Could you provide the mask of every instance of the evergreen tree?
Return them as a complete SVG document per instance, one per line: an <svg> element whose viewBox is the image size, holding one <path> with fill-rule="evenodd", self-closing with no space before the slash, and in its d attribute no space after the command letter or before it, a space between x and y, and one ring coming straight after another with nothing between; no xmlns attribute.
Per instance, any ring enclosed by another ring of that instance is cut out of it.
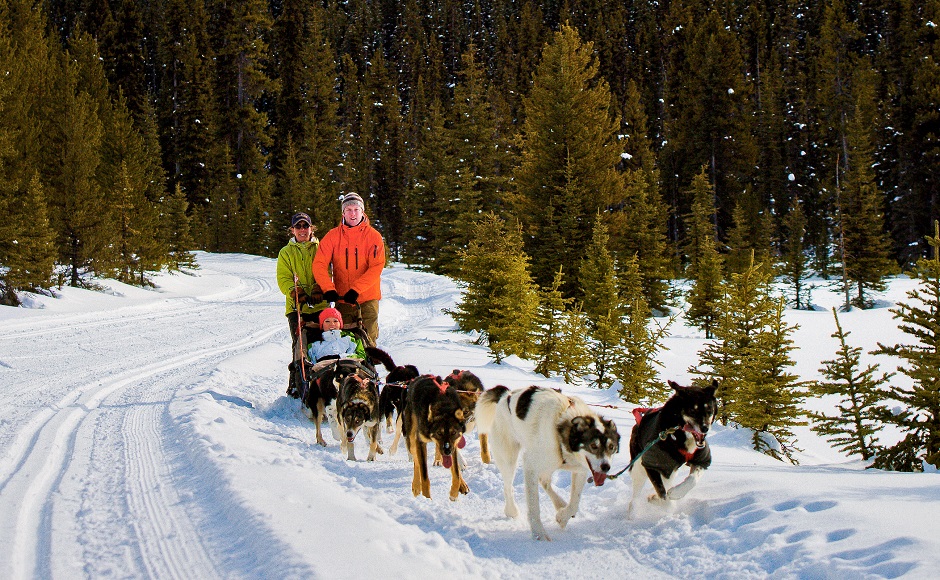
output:
<svg viewBox="0 0 940 580"><path fill-rule="evenodd" d="M553 374L563 374L567 381L580 374L589 364L587 346L586 327L578 321L580 312L575 310L573 306L574 299L564 297L561 291L564 269L560 267L550 288L539 290L540 302L536 320L536 331L534 339L535 372L549 378Z"/></svg>
<svg viewBox="0 0 940 580"><path fill-rule="evenodd" d="M772 218L769 213L762 211L760 202L751 191L746 191L739 196L732 212L732 226L728 233L728 252L726 262L726 271L731 272L739 272L748 267L750 258L753 254L754 260L767 265L768 269L773 270L773 262L771 258L771 236L774 230Z"/></svg>
<svg viewBox="0 0 940 580"><path fill-rule="evenodd" d="M715 337L714 330L720 315L718 304L723 294L722 281L723 277L722 272L723 261L714 243L708 243L712 239L706 235L700 249L701 253L696 264L690 268L690 277L692 284L686 299L688 307L684 317L692 324L703 331L707 340Z"/></svg>
<svg viewBox="0 0 940 580"><path fill-rule="evenodd" d="M752 441L754 449L781 460L785 458L794 463L794 427L805 425L801 404L805 396L802 383L798 382L798 377L785 370L795 364L790 354L795 348L789 335L796 329L795 325L787 325L783 319L786 301L781 297L771 300L768 322L756 335L743 369L744 383L739 399L739 408L736 421L754 431Z"/></svg>
<svg viewBox="0 0 940 580"><path fill-rule="evenodd" d="M642 281L637 257L635 256L625 264L621 277L620 294L627 307L626 330L623 340L623 354L613 371L621 386L619 393L621 400L645 404L652 404L658 401L665 401L668 397L666 384L659 380L657 366L662 366L655 356L666 348L663 343L670 321L663 325L657 324L655 329L650 327L652 320L652 314L642 292Z"/></svg>
<svg viewBox="0 0 940 580"><path fill-rule="evenodd" d="M175 191L163 205L166 214L165 219L161 220L167 230L164 236L168 243L169 259L169 268L176 270L183 268L197 268L198 266L191 251L194 245L191 233L191 219L187 214L188 205L185 195L178 184Z"/></svg>
<svg viewBox="0 0 940 580"><path fill-rule="evenodd" d="M849 164L840 193L840 218L841 240L843 245L845 285L854 284L858 292L851 303L861 308L871 307L870 292L881 292L886 288L884 277L895 270L896 266L889 256L890 246L884 231L884 215L882 207L882 197L878 189L872 169L873 161L870 133L872 109L870 81L859 80L869 76L861 70L856 76L855 86L858 97L853 117L848 121L847 138Z"/></svg>
<svg viewBox="0 0 940 580"><path fill-rule="evenodd" d="M528 254L533 256L533 274L538 284L547 286L561 264L577 264L589 242L587 224L599 210L608 207L622 186L616 167L620 154L615 138L620 122L610 114L611 98L607 83L598 77L598 65L590 43L583 44L575 30L565 24L554 36L552 42L546 45L525 104L525 119L522 130L521 161L514 175L516 209L526 231L525 247ZM573 271L564 293L571 295L580 273ZM554 248L552 252L539 251L546 247Z"/></svg>
<svg viewBox="0 0 940 580"><path fill-rule="evenodd" d="M745 423L747 413L759 402L752 399L752 394L763 382L762 369L758 361L765 360L767 355L761 350L767 346L766 341L761 335L772 327L777 303L770 295L770 277L764 264L752 264L745 272L731 274L729 280L724 283L722 296L717 305L719 317L714 334L716 339L706 344L705 349L699 353L700 364L693 370L709 381L714 378L721 383L717 394L720 400L719 419L726 424L733 422L759 430L762 426L756 422Z"/></svg>
<svg viewBox="0 0 940 580"><path fill-rule="evenodd" d="M837 331L830 336L839 340L839 348L836 354L837 358L823 361L820 371L827 380L811 384L811 393L816 396L839 396L839 402L836 406L837 416L813 411L809 413L814 422L811 430L824 437L837 448L849 454L859 455L863 460L871 459L878 449L876 435L882 427L880 418L884 413L881 402L889 398L889 390L883 387L894 373L884 374L879 378L875 376L877 365L868 365L863 369L860 362L861 348L849 346L846 340L850 332L843 331L835 308L832 308Z"/></svg>
<svg viewBox="0 0 940 580"><path fill-rule="evenodd" d="M783 246L782 262L780 270L784 280L792 289L792 303L796 309L810 308L808 290L805 286L809 273L809 261L806 255L804 241L807 222L798 198L794 196L789 211L784 219L783 228L785 236Z"/></svg>
<svg viewBox="0 0 940 580"><path fill-rule="evenodd" d="M609 388L615 380L614 372L624 361L623 343L627 334L627 327L625 319L627 312L620 295L616 276L615 263L607 247L609 240L606 227L598 216L595 222L591 242L585 250L585 256L582 260L580 270L581 291L584 297L583 306L591 339L589 348L591 363L590 369L594 378L593 383L597 388Z"/></svg>
<svg viewBox="0 0 940 580"><path fill-rule="evenodd" d="M0 209L5 217L0 228L0 291L0 304L15 306L20 305L15 291L39 291L51 287L56 249L46 207L46 202L38 175L34 175L23 192L0 192ZM4 149L0 136L0 150Z"/></svg>
<svg viewBox="0 0 940 580"><path fill-rule="evenodd" d="M474 230L474 237L461 256L464 265L460 281L465 291L455 310L449 312L463 332L479 332L478 344L487 343L497 363L510 354L526 357L531 351L531 341L538 302L537 294L528 272L528 258L518 250L521 246L521 229L518 224L509 224L494 214L488 213L482 216Z"/></svg>
<svg viewBox="0 0 940 580"><path fill-rule="evenodd" d="M924 462L940 468L940 223L934 221L934 234L928 241L933 250L932 258L919 260L910 275L920 282L919 287L908 292L911 303L900 303L891 311L896 319L901 320L900 330L916 339L916 343L887 346L880 343L876 354L888 354L902 359L906 365L898 367L899 371L913 380L911 388L893 387L891 396L902 404L902 410L897 414L887 414L883 420L897 426L905 436L900 442L882 451L875 460L874 467L904 471L922 471Z"/></svg>

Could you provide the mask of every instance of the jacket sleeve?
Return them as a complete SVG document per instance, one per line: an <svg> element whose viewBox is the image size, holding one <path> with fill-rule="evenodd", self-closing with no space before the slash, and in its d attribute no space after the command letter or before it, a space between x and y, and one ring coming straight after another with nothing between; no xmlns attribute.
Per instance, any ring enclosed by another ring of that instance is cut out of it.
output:
<svg viewBox="0 0 940 580"><path fill-rule="evenodd" d="M375 289L377 294L379 291L381 274L385 266L385 251L384 242L380 234L377 230L371 229L369 241L364 249L366 254L367 268L365 272L352 284L352 288L362 295L366 293L371 289Z"/></svg>
<svg viewBox="0 0 940 580"><path fill-rule="evenodd" d="M320 243L312 264L312 271L315 281L323 292L335 289L329 269L329 266L332 261L337 241L336 229L329 231L323 238Z"/></svg>
<svg viewBox="0 0 940 580"><path fill-rule="evenodd" d="M279 251L276 267L276 277L278 286L283 295L288 295L295 285L289 263L288 248L286 246Z"/></svg>

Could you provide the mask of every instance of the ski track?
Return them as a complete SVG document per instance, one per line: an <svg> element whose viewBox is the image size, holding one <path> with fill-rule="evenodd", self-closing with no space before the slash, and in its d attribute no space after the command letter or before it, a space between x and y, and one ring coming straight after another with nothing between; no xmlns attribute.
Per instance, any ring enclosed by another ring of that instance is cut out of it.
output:
<svg viewBox="0 0 940 580"><path fill-rule="evenodd" d="M106 570L123 575L134 571L149 577L170 578L222 577L202 543L199 532L181 504L162 442L166 406L189 377L195 376L235 353L249 350L285 332L286 324L257 324L241 320L240 305L267 297L279 302L281 295L266 278L259 277L200 300L182 299L162 310L143 306L143 312L130 314L122 310L56 319L56 331L4 331L0 339L33 357L54 351L54 341L86 336L91 329L95 336L109 336L114 339L89 349L89 355L102 361L94 377L67 389L64 396L35 410L24 428L17 432L0 460L0 516L16 525L0 530L0 545L7 546L0 558L0 578L28 578ZM195 348L181 353L177 344L160 344L169 327L176 332L207 316L224 324L244 324L243 338L232 342L214 340L211 323L206 332L194 333ZM96 526L112 526L114 515L128 522L134 537L114 554L86 554L96 543L77 541L74 537L60 537L59 529L92 538ZM87 500L66 493L74 478L87 478L93 482L77 489L94 489L96 482L107 482L113 495L125 501L110 504L110 514L102 517L83 505ZM54 570L52 547L71 550L86 562L84 570ZM106 444L120 433L121 460L100 464L95 457L111 455L96 442L103 432L113 436L100 438ZM121 349L134 338L144 338L150 349ZM19 386L26 392L49 379L36 378ZM81 431L83 444L75 445ZM86 446L87 435L95 442Z"/></svg>

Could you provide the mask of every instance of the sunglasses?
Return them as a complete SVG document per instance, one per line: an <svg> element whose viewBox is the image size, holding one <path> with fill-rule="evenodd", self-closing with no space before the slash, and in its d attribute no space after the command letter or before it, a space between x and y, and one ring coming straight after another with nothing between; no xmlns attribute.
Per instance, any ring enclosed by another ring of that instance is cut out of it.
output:
<svg viewBox="0 0 940 580"><path fill-rule="evenodd" d="M293 226L295 230L296 229L306 229L310 228L310 224L305 223L301 222Z"/></svg>

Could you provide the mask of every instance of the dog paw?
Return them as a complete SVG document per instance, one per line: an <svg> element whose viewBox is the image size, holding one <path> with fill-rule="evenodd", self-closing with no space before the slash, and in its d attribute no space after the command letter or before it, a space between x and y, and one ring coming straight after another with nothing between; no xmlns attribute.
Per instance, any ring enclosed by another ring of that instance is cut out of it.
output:
<svg viewBox="0 0 940 580"><path fill-rule="evenodd" d="M506 504L504 511L505 515L510 518L514 518L518 517L519 513L517 506L514 504Z"/></svg>
<svg viewBox="0 0 940 580"><path fill-rule="evenodd" d="M561 528L564 529L569 521L569 520L574 518L576 514L567 508L559 509L556 515L556 521Z"/></svg>
<svg viewBox="0 0 940 580"><path fill-rule="evenodd" d="M322 438L317 441L317 445L319 445L323 447L327 447L327 444L324 439L323 440Z"/></svg>
<svg viewBox="0 0 940 580"><path fill-rule="evenodd" d="M540 530L533 530L533 538L538 541L544 541L549 542L553 540L547 533L544 529Z"/></svg>
<svg viewBox="0 0 940 580"><path fill-rule="evenodd" d="M688 488L684 488L677 486L670 489L667 493L666 500L679 500L685 497L688 492Z"/></svg>
<svg viewBox="0 0 940 580"><path fill-rule="evenodd" d="M649 503L654 504L661 504L665 503L665 499L660 497L659 496L658 494L654 493L650 495L649 495L647 499Z"/></svg>

